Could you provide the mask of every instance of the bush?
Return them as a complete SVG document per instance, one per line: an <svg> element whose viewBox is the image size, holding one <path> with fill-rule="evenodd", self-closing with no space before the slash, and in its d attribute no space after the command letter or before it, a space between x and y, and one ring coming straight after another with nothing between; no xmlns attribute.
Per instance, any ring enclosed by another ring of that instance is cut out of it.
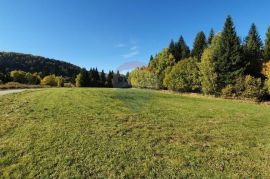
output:
<svg viewBox="0 0 270 179"><path fill-rule="evenodd" d="M228 85L224 88L222 90L222 96L227 98L230 97L235 97L240 98L257 100L261 100L265 94L264 85L261 79L259 78L255 78L249 75L247 76L238 78L235 85Z"/></svg>
<svg viewBox="0 0 270 179"><path fill-rule="evenodd" d="M57 78L56 76L57 86L60 87L64 87L64 81L65 81L63 77L62 76L58 76Z"/></svg>
<svg viewBox="0 0 270 179"><path fill-rule="evenodd" d="M233 85L230 84L228 85L224 88L221 90L221 93L222 97L226 98L230 98L235 97L235 89Z"/></svg>
<svg viewBox="0 0 270 179"><path fill-rule="evenodd" d="M244 86L244 91L243 91L241 96L245 98L256 99L254 100L259 100L264 96L265 92L263 89L263 84L260 78L257 79L249 75L245 77Z"/></svg>
<svg viewBox="0 0 270 179"><path fill-rule="evenodd" d="M16 70L15 71L11 71L10 73L10 77L11 77L13 82L17 82L23 84L30 84L35 85L40 84L40 80L41 80L39 75L36 73L33 74L24 72L25 71Z"/></svg>
<svg viewBox="0 0 270 179"><path fill-rule="evenodd" d="M172 70L165 76L164 83L168 89L176 91L185 92L196 92L200 91L201 87L199 75L199 69L197 64L197 60L192 58L188 58L190 59L186 59L182 60L172 67Z"/></svg>
<svg viewBox="0 0 270 179"><path fill-rule="evenodd" d="M265 85L268 91L269 94L270 92L270 59L268 62L263 65L263 73L265 76L267 80L266 79Z"/></svg>
<svg viewBox="0 0 270 179"><path fill-rule="evenodd" d="M55 75L50 75L46 76L42 79L41 84L44 85L53 86L57 86L58 84L57 79Z"/></svg>
<svg viewBox="0 0 270 179"><path fill-rule="evenodd" d="M132 71L129 76L129 80L132 86L135 87L142 88L155 89L159 89L159 81L157 77L147 68L143 67L145 68L138 68Z"/></svg>
<svg viewBox="0 0 270 179"><path fill-rule="evenodd" d="M17 83L25 84L27 83L26 72L19 70L15 70L10 72L10 76L14 82L19 82Z"/></svg>

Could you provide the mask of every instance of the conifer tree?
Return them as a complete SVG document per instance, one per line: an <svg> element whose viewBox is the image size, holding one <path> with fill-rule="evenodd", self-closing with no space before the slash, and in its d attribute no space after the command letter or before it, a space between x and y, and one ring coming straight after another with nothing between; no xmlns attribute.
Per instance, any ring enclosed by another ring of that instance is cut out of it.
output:
<svg viewBox="0 0 270 179"><path fill-rule="evenodd" d="M150 57L150 61L152 61L154 59L152 55Z"/></svg>
<svg viewBox="0 0 270 179"><path fill-rule="evenodd" d="M180 61L182 59L188 58L190 55L190 50L188 46L187 46L185 41L184 40L183 36L180 36L179 40L175 45L175 54L174 56L176 60L176 62Z"/></svg>
<svg viewBox="0 0 270 179"><path fill-rule="evenodd" d="M217 64L216 62L217 68L218 80L219 86L220 88L224 88L225 86L230 84L234 84L237 78L241 76L245 70L245 68L243 65L242 55L241 50L240 40L235 30L234 24L231 17L229 16L228 16L225 22L225 23L221 36L221 47L219 55L218 53Z"/></svg>
<svg viewBox="0 0 270 179"><path fill-rule="evenodd" d="M107 78L107 82L105 83L107 83L107 87L112 88L113 87L112 80L113 82L114 72L113 71L109 71Z"/></svg>
<svg viewBox="0 0 270 179"><path fill-rule="evenodd" d="M90 86L90 82L89 75L86 69L82 69L80 73L77 75L76 82L76 86L79 87L88 87Z"/></svg>
<svg viewBox="0 0 270 179"><path fill-rule="evenodd" d="M172 39L169 45L169 53L171 53L175 58L176 53L175 55L176 51L176 45L174 41Z"/></svg>
<svg viewBox="0 0 270 179"><path fill-rule="evenodd" d="M264 53L264 60L269 61L270 59L270 25L268 29L269 30L267 30L265 42Z"/></svg>
<svg viewBox="0 0 270 179"><path fill-rule="evenodd" d="M204 50L207 46L206 38L204 32L203 33L202 31L198 33L193 44L192 55L192 57L198 58L196 59L200 61L202 54Z"/></svg>
<svg viewBox="0 0 270 179"><path fill-rule="evenodd" d="M245 72L246 75L250 75L255 77L259 77L261 76L262 64L263 61L262 60L263 57L262 50L263 45L260 37L257 31L255 24L252 24L247 37L246 38L243 47L244 56L246 69Z"/></svg>
<svg viewBox="0 0 270 179"><path fill-rule="evenodd" d="M104 87L105 87L106 83L106 75L104 71L105 70L102 70L100 76L101 85L99 86Z"/></svg>
<svg viewBox="0 0 270 179"><path fill-rule="evenodd" d="M208 38L207 42L208 44L208 46L210 46L214 37L215 34L213 28L211 28Z"/></svg>

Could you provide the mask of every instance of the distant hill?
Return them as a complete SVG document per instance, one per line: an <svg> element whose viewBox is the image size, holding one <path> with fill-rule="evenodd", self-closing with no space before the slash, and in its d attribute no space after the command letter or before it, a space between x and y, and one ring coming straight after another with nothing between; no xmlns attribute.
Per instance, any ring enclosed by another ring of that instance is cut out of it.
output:
<svg viewBox="0 0 270 179"><path fill-rule="evenodd" d="M73 77L79 73L81 69L81 68L75 65L66 62L48 58L26 54L10 52L0 52L0 70L2 71L9 72L15 70L22 70L22 71L34 73L35 72L40 72L44 75L54 74L60 76L69 77Z"/></svg>

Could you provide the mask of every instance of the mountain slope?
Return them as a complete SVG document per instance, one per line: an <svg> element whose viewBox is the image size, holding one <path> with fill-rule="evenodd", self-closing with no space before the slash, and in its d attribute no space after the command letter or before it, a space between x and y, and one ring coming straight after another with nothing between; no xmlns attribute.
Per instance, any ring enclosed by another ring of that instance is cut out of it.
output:
<svg viewBox="0 0 270 179"><path fill-rule="evenodd" d="M48 58L26 54L10 52L0 52L0 70L2 71L9 72L15 70L22 70L28 72L34 73L35 72L42 72L43 75L53 74L61 76L69 77L73 77L79 73L81 69L81 68L75 65L66 62Z"/></svg>

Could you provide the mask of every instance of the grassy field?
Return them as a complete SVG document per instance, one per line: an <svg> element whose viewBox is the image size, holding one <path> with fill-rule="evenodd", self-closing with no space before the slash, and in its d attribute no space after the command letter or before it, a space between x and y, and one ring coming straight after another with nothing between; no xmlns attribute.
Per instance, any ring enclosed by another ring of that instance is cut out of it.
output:
<svg viewBox="0 0 270 179"><path fill-rule="evenodd" d="M0 96L0 178L7 177L30 177L34 178L41 177L97 177L101 178L130 177L197 177L256 177L263 178L270 177L270 106L226 100L184 96L153 91L130 89L43 89L34 91L26 91L22 93Z"/></svg>

